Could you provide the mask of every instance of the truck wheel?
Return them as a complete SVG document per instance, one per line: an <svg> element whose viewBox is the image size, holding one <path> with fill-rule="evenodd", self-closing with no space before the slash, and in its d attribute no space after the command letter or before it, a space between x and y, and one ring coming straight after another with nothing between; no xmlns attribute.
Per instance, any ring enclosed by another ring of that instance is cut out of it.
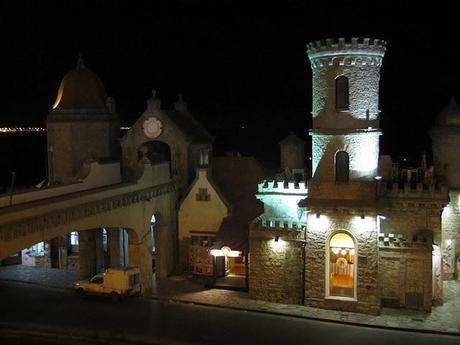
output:
<svg viewBox="0 0 460 345"><path fill-rule="evenodd" d="M86 296L86 291L82 288L78 288L77 291L77 293L80 297L85 298Z"/></svg>
<svg viewBox="0 0 460 345"><path fill-rule="evenodd" d="M118 293L114 292L111 292L110 296L111 295L112 302L117 302L119 301L119 297Z"/></svg>

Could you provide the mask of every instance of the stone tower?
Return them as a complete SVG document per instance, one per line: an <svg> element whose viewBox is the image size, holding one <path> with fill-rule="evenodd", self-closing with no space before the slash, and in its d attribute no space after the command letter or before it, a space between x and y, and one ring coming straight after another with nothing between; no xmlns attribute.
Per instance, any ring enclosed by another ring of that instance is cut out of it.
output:
<svg viewBox="0 0 460 345"><path fill-rule="evenodd" d="M445 279L455 279L459 276L456 262L460 257L460 161L458 151L460 143L460 108L452 96L450 103L446 106L436 115L435 126L430 132L432 143L433 158L435 174L443 180L449 186L449 193L450 203L444 207L442 215L442 240L441 244L443 255L443 275Z"/></svg>
<svg viewBox="0 0 460 345"><path fill-rule="evenodd" d="M80 55L76 68L68 72L61 82L55 102L47 118L48 168L49 184L70 183L76 181L83 163L88 160L95 160L105 158L118 158L120 149L118 141L119 135L119 122L113 99L108 98L104 87L98 76L92 71L86 67Z"/></svg>
<svg viewBox="0 0 460 345"><path fill-rule="evenodd" d="M379 150L379 137L381 133L379 126L379 90L380 68L385 51L385 42L381 40L365 38L352 38L350 42L341 37L337 40L329 39L310 43L307 48L312 70L312 109L313 127L310 133L312 137L312 175L314 180L332 183L338 182L369 181L373 179L377 173Z"/></svg>
<svg viewBox="0 0 460 345"><path fill-rule="evenodd" d="M287 137L280 141L280 166L283 171L286 169L292 170L297 169L304 169L306 161L305 152L305 142L294 134L295 133L291 131Z"/></svg>
<svg viewBox="0 0 460 345"><path fill-rule="evenodd" d="M312 128L310 132L312 139L312 177L308 182L308 197L298 203L307 215L305 238L305 251L309 259L305 266L305 278L306 282L304 295L306 304L326 308L357 311L368 313L378 313L380 309L380 293L378 285L378 245L379 213L376 176L378 171L379 149L379 90L380 68L385 51L385 41L365 38L352 38L349 42L341 37L337 40L329 39L310 43L307 48L312 70ZM341 267L346 267L347 273L342 275ZM347 277L341 282L336 276Z"/></svg>

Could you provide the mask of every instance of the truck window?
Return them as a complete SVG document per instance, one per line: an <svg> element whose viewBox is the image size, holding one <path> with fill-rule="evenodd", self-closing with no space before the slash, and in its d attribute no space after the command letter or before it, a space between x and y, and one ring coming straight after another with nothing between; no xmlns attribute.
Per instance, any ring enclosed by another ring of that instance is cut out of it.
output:
<svg viewBox="0 0 460 345"><path fill-rule="evenodd" d="M95 276L97 277L93 277L91 280L91 283L99 284L103 284L103 277L99 276Z"/></svg>

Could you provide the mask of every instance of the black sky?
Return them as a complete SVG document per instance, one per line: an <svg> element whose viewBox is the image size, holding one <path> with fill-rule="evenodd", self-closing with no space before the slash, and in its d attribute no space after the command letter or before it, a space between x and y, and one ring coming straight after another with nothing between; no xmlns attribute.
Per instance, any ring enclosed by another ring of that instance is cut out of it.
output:
<svg viewBox="0 0 460 345"><path fill-rule="evenodd" d="M183 92L193 114L218 137L217 147L223 149L230 146L246 154L278 155L277 142L291 130L306 139L311 107L311 73L305 50L307 42L328 37L363 36L382 38L388 42L382 70L380 107L383 131L382 151L393 154L415 154L429 146L427 130L432 126L435 114L447 103L452 95L460 97L457 81L460 75L460 34L453 9L439 1L428 6L400 1L341 1L337 3L326 1L291 1L255 2L186 0L180 1L66 1L56 2L34 1L5 1L1 3L0 24L2 48L2 93L0 109L0 124L43 124L63 75L75 65L79 50L83 52L87 66L99 74L109 94L116 98L123 125L130 125L143 111L152 88L157 89L165 107L171 106L178 92Z"/></svg>

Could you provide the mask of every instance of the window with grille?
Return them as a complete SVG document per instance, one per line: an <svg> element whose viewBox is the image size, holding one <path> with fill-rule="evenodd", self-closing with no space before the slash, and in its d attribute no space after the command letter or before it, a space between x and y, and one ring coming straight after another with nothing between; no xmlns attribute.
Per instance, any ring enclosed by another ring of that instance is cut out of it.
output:
<svg viewBox="0 0 460 345"><path fill-rule="evenodd" d="M210 201L210 195L207 190L207 188L199 188L198 193L196 195L196 200L199 201Z"/></svg>

